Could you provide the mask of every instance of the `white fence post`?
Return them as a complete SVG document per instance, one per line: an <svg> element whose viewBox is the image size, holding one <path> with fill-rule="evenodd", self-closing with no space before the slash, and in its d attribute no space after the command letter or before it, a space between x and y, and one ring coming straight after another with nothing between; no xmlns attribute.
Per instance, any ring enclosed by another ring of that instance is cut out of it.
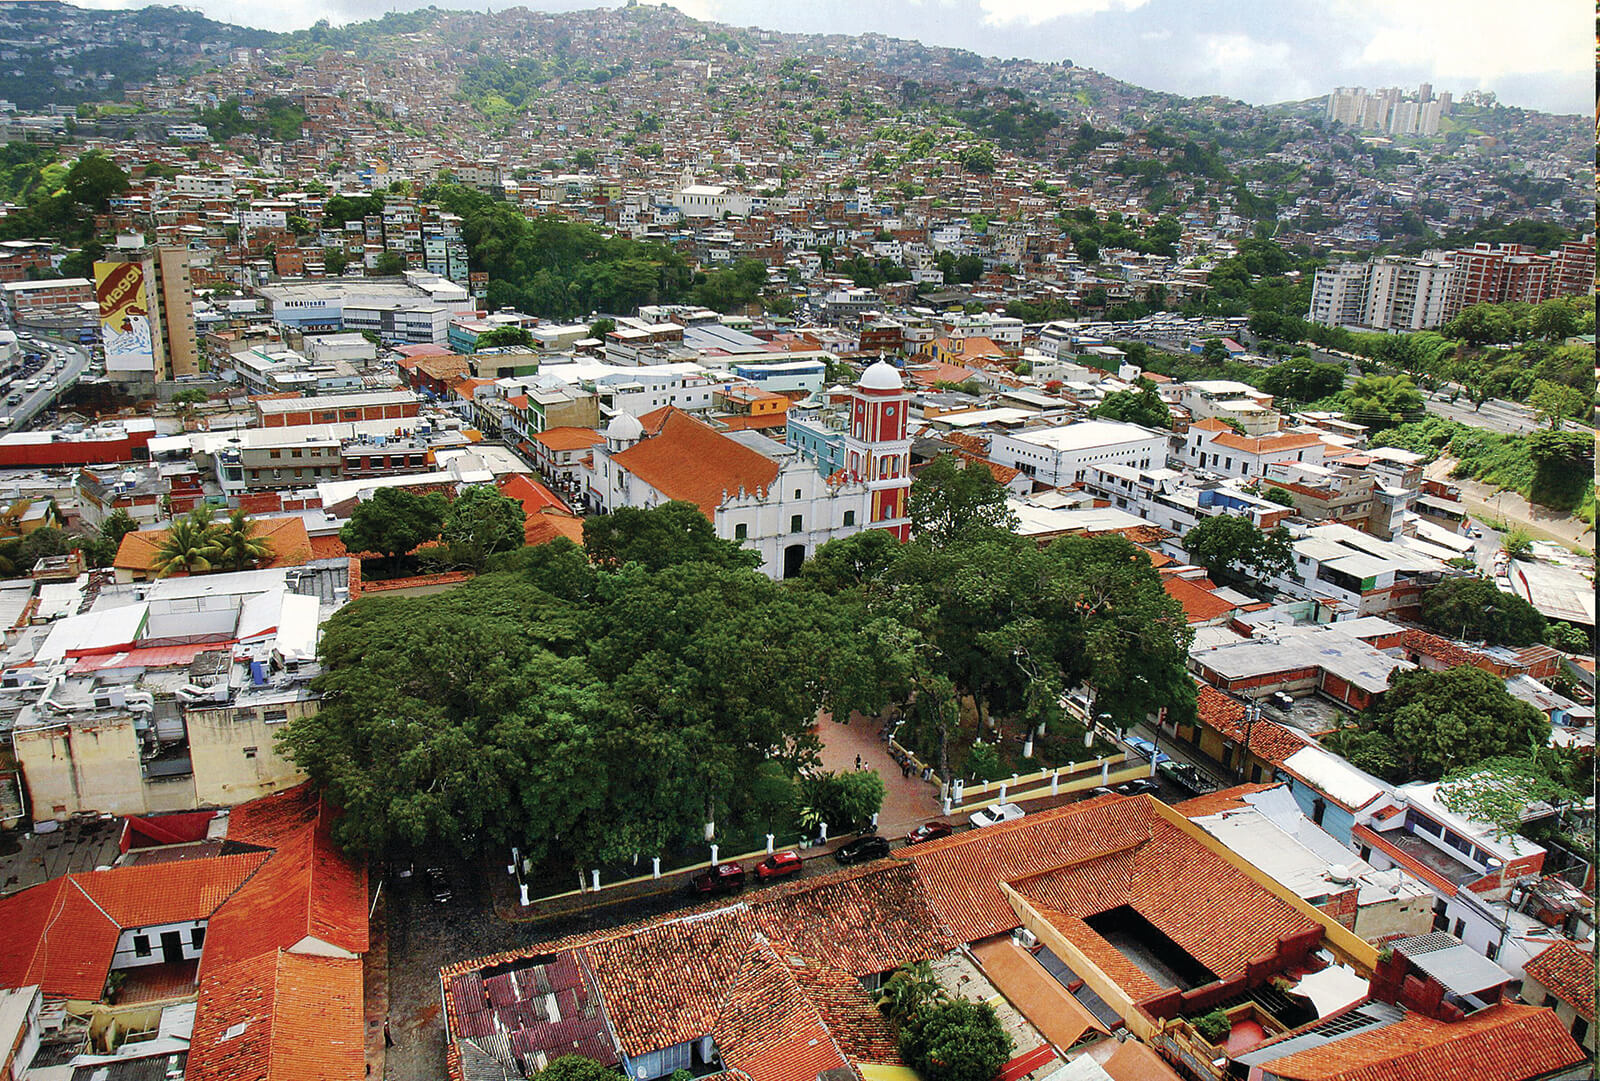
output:
<svg viewBox="0 0 1600 1081"><path fill-rule="evenodd" d="M658 880L661 876L660 863L660 857L652 857L652 877Z"/></svg>
<svg viewBox="0 0 1600 1081"><path fill-rule="evenodd" d="M769 832L766 836L766 851L770 856L774 851L774 835Z"/></svg>

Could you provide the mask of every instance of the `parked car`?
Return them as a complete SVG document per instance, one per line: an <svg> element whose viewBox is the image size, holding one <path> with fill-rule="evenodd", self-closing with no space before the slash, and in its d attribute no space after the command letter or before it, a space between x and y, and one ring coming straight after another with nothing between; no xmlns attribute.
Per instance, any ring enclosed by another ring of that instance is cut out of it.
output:
<svg viewBox="0 0 1600 1081"><path fill-rule="evenodd" d="M693 894L707 895L738 891L745 884L746 872L740 864L733 862L720 864L692 877L690 881L690 889Z"/></svg>
<svg viewBox="0 0 1600 1081"><path fill-rule="evenodd" d="M835 858L839 863L847 865L885 857L890 853L890 841L878 834L860 836L840 847L835 853Z"/></svg>
<svg viewBox="0 0 1600 1081"><path fill-rule="evenodd" d="M1129 737L1125 741L1128 745L1144 757L1148 759L1153 758L1157 765L1171 760L1167 754L1158 750L1155 744L1150 740L1140 737Z"/></svg>
<svg viewBox="0 0 1600 1081"><path fill-rule="evenodd" d="M438 866L430 866L425 869L424 874L428 890L433 899L439 903L447 903L453 899L453 892L447 875L443 868Z"/></svg>
<svg viewBox="0 0 1600 1081"><path fill-rule="evenodd" d="M1160 775L1177 786L1196 795L1205 794L1216 791L1218 786L1198 771L1193 764L1174 761L1160 764L1157 768Z"/></svg>
<svg viewBox="0 0 1600 1081"><path fill-rule="evenodd" d="M974 828L980 828L1024 818L1026 813L1020 806L1010 803L1001 803L980 810L969 816L969 821Z"/></svg>
<svg viewBox="0 0 1600 1081"><path fill-rule="evenodd" d="M792 850L773 854L756 865L755 872L758 878L765 880L779 878L800 873L803 867L800 855Z"/></svg>
<svg viewBox="0 0 1600 1081"><path fill-rule="evenodd" d="M1278 708L1285 711L1290 710L1294 704L1294 698L1286 692L1278 691L1270 695L1271 702Z"/></svg>
<svg viewBox="0 0 1600 1081"><path fill-rule="evenodd" d="M1129 781L1116 786L1116 792L1122 795L1157 794L1158 786L1151 780L1142 778Z"/></svg>
<svg viewBox="0 0 1600 1081"><path fill-rule="evenodd" d="M946 822L936 820L922 824L911 831L907 837L907 845L913 845L949 836L953 833L953 826Z"/></svg>

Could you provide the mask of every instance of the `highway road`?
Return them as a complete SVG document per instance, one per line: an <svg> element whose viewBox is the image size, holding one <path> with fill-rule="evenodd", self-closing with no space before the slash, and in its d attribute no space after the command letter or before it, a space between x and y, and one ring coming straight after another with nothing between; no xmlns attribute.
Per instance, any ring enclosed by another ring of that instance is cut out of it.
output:
<svg viewBox="0 0 1600 1081"><path fill-rule="evenodd" d="M20 370L15 375L4 400L0 400L0 418L8 418L5 430L18 430L26 427L41 413L51 406L61 392L76 383L91 362L88 349L77 345L43 337L25 337L19 334L18 347L22 355L32 352L43 354L43 364L30 374ZM31 391L26 388L27 384L36 380L41 384ZM13 403L9 397L19 394L21 399Z"/></svg>

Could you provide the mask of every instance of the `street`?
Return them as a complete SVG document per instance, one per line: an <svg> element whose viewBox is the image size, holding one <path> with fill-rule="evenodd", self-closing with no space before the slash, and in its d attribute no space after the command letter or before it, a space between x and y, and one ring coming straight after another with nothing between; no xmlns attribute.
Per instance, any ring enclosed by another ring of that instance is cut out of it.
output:
<svg viewBox="0 0 1600 1081"><path fill-rule="evenodd" d="M23 353L37 352L44 356L43 364L30 374L19 368L0 406L0 418L9 418L8 430L23 429L51 404L62 390L74 384L90 364L89 350L75 344L42 337L28 337L18 334L18 350ZM40 378L43 384L31 391L25 389L27 383ZM21 399L13 403L9 397L19 394Z"/></svg>

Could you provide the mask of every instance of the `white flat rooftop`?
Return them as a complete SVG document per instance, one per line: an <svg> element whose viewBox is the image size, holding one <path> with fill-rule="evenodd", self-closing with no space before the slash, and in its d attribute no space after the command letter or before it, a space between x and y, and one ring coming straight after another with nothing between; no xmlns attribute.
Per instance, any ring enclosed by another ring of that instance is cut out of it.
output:
<svg viewBox="0 0 1600 1081"><path fill-rule="evenodd" d="M1108 446L1146 441L1161 434L1137 425L1112 421L1089 420L1067 425L1009 433L1011 438L1060 452L1073 452ZM952 419L940 417L941 421Z"/></svg>

